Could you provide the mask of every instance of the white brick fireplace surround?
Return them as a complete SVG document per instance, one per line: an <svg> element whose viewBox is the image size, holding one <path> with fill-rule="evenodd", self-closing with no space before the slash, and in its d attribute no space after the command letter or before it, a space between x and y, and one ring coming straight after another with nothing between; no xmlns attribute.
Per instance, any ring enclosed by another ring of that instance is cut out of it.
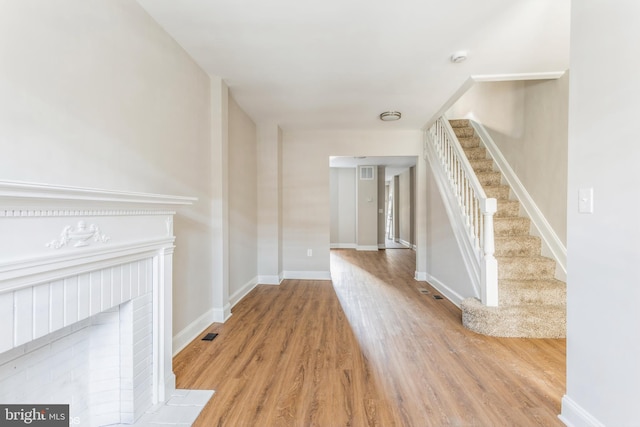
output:
<svg viewBox="0 0 640 427"><path fill-rule="evenodd" d="M188 406L187 415L162 413L162 422L189 426L213 392L176 391L172 363L172 286L173 218L176 207L193 203L192 198L41 185L0 181L0 404L70 404L71 425L96 426L139 423L153 426L153 412L177 407Z"/></svg>

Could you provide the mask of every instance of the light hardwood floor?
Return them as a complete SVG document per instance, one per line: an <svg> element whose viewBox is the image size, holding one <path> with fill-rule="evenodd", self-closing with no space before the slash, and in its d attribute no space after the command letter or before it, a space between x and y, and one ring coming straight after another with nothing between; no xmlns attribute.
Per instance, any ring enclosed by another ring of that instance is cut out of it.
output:
<svg viewBox="0 0 640 427"><path fill-rule="evenodd" d="M178 388L215 389L216 393L197 420L194 426L454 426L563 426L557 417L565 387L565 340L499 339L478 335L461 327L461 311L445 299L434 300L435 290L425 283L413 281L415 252L408 250L361 252L350 250L334 250L330 252L333 282L286 280L279 286L259 286L234 307L232 317L224 324L214 324L206 331L220 333L213 342L196 340L174 358ZM427 289L431 294L423 295L418 288Z"/></svg>

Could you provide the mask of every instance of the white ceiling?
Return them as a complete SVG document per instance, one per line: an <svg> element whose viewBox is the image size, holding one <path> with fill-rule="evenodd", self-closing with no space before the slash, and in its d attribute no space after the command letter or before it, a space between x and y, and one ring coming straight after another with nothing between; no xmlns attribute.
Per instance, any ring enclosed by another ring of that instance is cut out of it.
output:
<svg viewBox="0 0 640 427"><path fill-rule="evenodd" d="M569 44L570 0L399 0L393 1L365 0L137 0L148 12L208 73L223 78L229 86L233 97L256 123L276 122L285 130L302 129L420 129L472 75L512 75L564 71L569 65ZM397 122L381 122L377 115L386 110L402 111L403 118ZM449 56L457 50L468 50L468 60L459 64L450 63Z"/></svg>

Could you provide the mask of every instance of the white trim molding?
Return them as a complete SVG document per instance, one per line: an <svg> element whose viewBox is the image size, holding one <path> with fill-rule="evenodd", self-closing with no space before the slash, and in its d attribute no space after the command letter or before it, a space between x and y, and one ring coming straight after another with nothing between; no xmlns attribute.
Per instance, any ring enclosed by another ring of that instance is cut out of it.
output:
<svg viewBox="0 0 640 427"><path fill-rule="evenodd" d="M405 240L401 239L399 241L400 245L401 244L408 248L413 248L413 245L409 242Z"/></svg>
<svg viewBox="0 0 640 427"><path fill-rule="evenodd" d="M566 69L561 71L542 72L524 73L496 74L478 75L471 76L471 79L475 82L489 82L512 81L535 80L553 80L561 78L566 72Z"/></svg>
<svg viewBox="0 0 640 427"><path fill-rule="evenodd" d="M444 296L459 308L464 298L459 294L439 280L433 276L427 274L427 278L426 282L428 283L440 292Z"/></svg>
<svg viewBox="0 0 640 427"><path fill-rule="evenodd" d="M543 245L543 255L549 256L557 261L556 278L561 280L566 281L566 266L567 252L566 248L544 216L533 199L507 161L485 128L480 123L470 120L471 124L481 139L482 143L490 154L499 170L512 190L527 215L531 220L533 233L541 238Z"/></svg>
<svg viewBox="0 0 640 427"><path fill-rule="evenodd" d="M259 282L257 276L256 276L245 284L239 289L232 294L229 298L229 301L232 308L250 292L256 287Z"/></svg>
<svg viewBox="0 0 640 427"><path fill-rule="evenodd" d="M378 251L379 249L377 245L357 245L356 248L356 250L361 251Z"/></svg>
<svg viewBox="0 0 640 427"><path fill-rule="evenodd" d="M213 309L206 312L186 327L173 336L173 356L175 356L197 337L215 321Z"/></svg>
<svg viewBox="0 0 640 427"><path fill-rule="evenodd" d="M221 307L215 307L211 309L213 316L213 322L219 323L223 323L227 321L231 316L231 305L228 303Z"/></svg>
<svg viewBox="0 0 640 427"><path fill-rule="evenodd" d="M414 278L416 281L427 282L428 273L427 272L415 271L414 276Z"/></svg>
<svg viewBox="0 0 640 427"><path fill-rule="evenodd" d="M330 249L355 249L357 248L357 244L353 243L331 243L330 245Z"/></svg>
<svg viewBox="0 0 640 427"><path fill-rule="evenodd" d="M259 275L257 278L257 284L268 285L280 285L283 279L282 280L282 275Z"/></svg>
<svg viewBox="0 0 640 427"><path fill-rule="evenodd" d="M307 280L332 280L330 271L283 271L284 279Z"/></svg>
<svg viewBox="0 0 640 427"><path fill-rule="evenodd" d="M156 194L106 190L91 188L61 186L13 181L0 181L0 195L5 206L11 206L11 200L38 200L81 201L84 207L90 202L114 202L130 204L177 205L187 205L197 201L197 198L189 197L172 196Z"/></svg>
<svg viewBox="0 0 640 427"><path fill-rule="evenodd" d="M558 417L567 427L605 427L605 425L598 420L568 396L564 395L562 399L562 404L561 413Z"/></svg>

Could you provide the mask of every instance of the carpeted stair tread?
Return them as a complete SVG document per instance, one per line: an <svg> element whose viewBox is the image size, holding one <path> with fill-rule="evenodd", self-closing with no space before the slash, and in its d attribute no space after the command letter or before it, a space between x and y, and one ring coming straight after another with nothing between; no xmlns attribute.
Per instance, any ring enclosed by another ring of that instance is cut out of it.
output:
<svg viewBox="0 0 640 427"><path fill-rule="evenodd" d="M494 217L495 255L498 265L498 287L499 307L486 307L476 298L465 299L461 305L464 326L471 330L482 334L502 337L550 338L564 338L566 333L566 283L555 279L556 262L552 259L541 256L541 238L530 235L530 219L520 216L520 201L509 199L511 192L509 186L501 184L502 176L496 170L493 159L489 158L485 148L467 119L449 121L487 197L497 199L498 209Z"/></svg>
<svg viewBox="0 0 640 427"><path fill-rule="evenodd" d="M530 222L529 218L519 217L494 217L494 236L514 236L519 235L528 234L530 229Z"/></svg>
<svg viewBox="0 0 640 427"><path fill-rule="evenodd" d="M555 261L549 258L541 256L524 256L520 257L496 257L498 264L498 280L528 280L553 279L555 275L555 270L556 266Z"/></svg>
<svg viewBox="0 0 640 427"><path fill-rule="evenodd" d="M482 171L480 172L476 172L477 177L483 187L488 186L497 186L501 184L501 173L496 171Z"/></svg>
<svg viewBox="0 0 640 427"><path fill-rule="evenodd" d="M503 337L550 338L564 338L566 334L566 311L564 306L554 305L508 305L496 307L487 307L475 298L469 298L462 301L461 307L463 312L462 320L465 327L475 332L490 336Z"/></svg>
<svg viewBox="0 0 640 427"><path fill-rule="evenodd" d="M501 200L497 200L497 211L494 217L512 217L519 216L520 206L520 202L516 200L499 199Z"/></svg>
<svg viewBox="0 0 640 427"><path fill-rule="evenodd" d="M458 138L463 137L470 137L474 135L474 129L471 127L456 127L454 128L453 129L455 134Z"/></svg>
<svg viewBox="0 0 640 427"><path fill-rule="evenodd" d="M452 128L469 127L470 127L470 123L468 119L452 119L454 120L450 120L449 122Z"/></svg>
<svg viewBox="0 0 640 427"><path fill-rule="evenodd" d="M504 280L500 282L499 289L499 305L530 305L534 304L543 305L566 305L566 284L556 279L547 279L545 280Z"/></svg>
<svg viewBox="0 0 640 427"><path fill-rule="evenodd" d="M472 148L479 147L480 145L480 140L477 136L474 136L470 137L464 137L458 138L460 145L464 148Z"/></svg>
<svg viewBox="0 0 640 427"><path fill-rule="evenodd" d="M541 241L539 237L534 236L528 235L514 236L495 236L495 256L499 257L512 256L539 256L541 249Z"/></svg>
<svg viewBox="0 0 640 427"><path fill-rule="evenodd" d="M486 149L483 147L475 147L471 148L464 148L463 150L469 160L485 159L486 157Z"/></svg>
<svg viewBox="0 0 640 427"><path fill-rule="evenodd" d="M483 159L469 159L470 164L474 171L475 172L488 171L492 171L493 169L493 160L491 159L481 158Z"/></svg>
<svg viewBox="0 0 640 427"><path fill-rule="evenodd" d="M510 187L505 185L499 185L497 186L489 186L483 187L485 193L488 198L493 198L505 200L509 198L510 191ZM500 200L497 201L500 203Z"/></svg>

